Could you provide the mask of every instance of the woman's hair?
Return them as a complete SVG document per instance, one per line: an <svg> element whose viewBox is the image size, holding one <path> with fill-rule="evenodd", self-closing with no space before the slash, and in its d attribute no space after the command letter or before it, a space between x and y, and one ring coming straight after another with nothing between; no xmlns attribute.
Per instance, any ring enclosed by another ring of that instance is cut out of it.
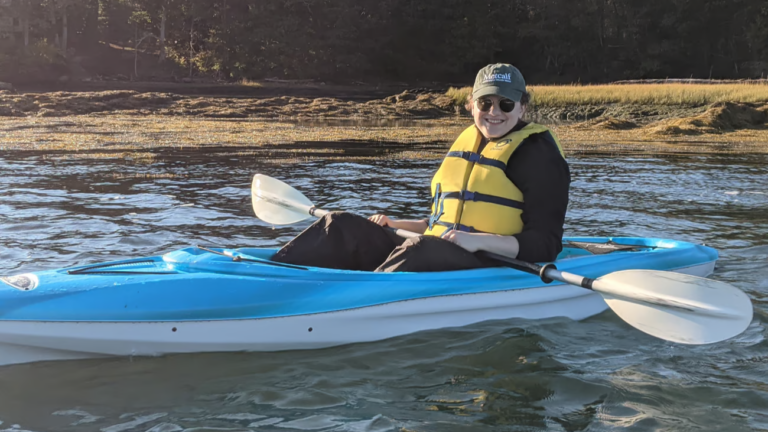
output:
<svg viewBox="0 0 768 432"><path fill-rule="evenodd" d="M525 91L522 95L520 101L521 105L526 106L526 107L530 104L531 96L529 92ZM467 101L465 105L465 109L470 112L471 112L472 108L472 105L474 101L472 97L472 96L471 92L467 97Z"/></svg>
<svg viewBox="0 0 768 432"><path fill-rule="evenodd" d="M520 103L524 106L528 106L530 102L531 97L529 92L525 91L521 97L521 99Z"/></svg>

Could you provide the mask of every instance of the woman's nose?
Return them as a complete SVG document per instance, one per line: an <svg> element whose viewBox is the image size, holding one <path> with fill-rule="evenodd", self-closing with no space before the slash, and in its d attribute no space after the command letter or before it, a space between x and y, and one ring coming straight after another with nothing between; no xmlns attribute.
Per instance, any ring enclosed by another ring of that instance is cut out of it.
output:
<svg viewBox="0 0 768 432"><path fill-rule="evenodd" d="M496 115L500 114L501 112L499 105L499 103L494 101L494 102L489 111L489 114Z"/></svg>

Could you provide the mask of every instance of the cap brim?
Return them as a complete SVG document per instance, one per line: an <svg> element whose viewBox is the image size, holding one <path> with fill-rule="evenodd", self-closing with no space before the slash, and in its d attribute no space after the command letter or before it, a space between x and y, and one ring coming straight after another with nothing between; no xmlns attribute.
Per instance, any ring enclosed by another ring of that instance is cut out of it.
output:
<svg viewBox="0 0 768 432"><path fill-rule="evenodd" d="M513 89L506 88L502 89L501 87L495 86L486 86L479 89L472 94L472 98L476 100L478 98L484 96L495 95L506 98L518 102L522 99L523 92Z"/></svg>

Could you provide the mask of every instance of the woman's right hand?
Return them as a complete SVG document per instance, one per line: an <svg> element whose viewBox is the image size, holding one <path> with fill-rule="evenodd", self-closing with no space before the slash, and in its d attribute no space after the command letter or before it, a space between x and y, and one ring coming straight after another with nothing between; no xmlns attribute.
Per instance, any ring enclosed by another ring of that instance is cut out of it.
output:
<svg viewBox="0 0 768 432"><path fill-rule="evenodd" d="M367 219L379 225L384 227L389 226L391 227L393 222L388 216L381 214L375 214Z"/></svg>

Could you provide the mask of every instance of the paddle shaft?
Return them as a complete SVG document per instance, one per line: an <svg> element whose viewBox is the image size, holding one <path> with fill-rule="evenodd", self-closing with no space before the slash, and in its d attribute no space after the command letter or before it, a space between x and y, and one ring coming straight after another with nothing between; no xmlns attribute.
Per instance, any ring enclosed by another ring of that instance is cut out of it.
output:
<svg viewBox="0 0 768 432"><path fill-rule="evenodd" d="M321 209L314 206L310 206L299 204L300 203L291 202L289 205L294 208L300 209L307 212L308 214L316 217L321 218L330 212L326 210ZM388 227L386 227L397 235L401 237L407 238L418 237L419 234L410 231Z"/></svg>
<svg viewBox="0 0 768 432"><path fill-rule="evenodd" d="M568 284L576 285L593 291L593 284L598 281L593 279L557 270L556 266L550 263L542 266L537 264L523 261L487 251L480 251L479 254L503 263L507 266L514 269L539 276L544 283L549 283L555 280ZM398 235L406 238L419 236L419 234L399 229L387 227Z"/></svg>
<svg viewBox="0 0 768 432"><path fill-rule="evenodd" d="M485 251L479 252L489 258L505 263L508 266L517 270L536 275L540 277L545 283L549 283L555 280L568 284L579 286L586 289L593 290L593 284L600 281L589 278L557 270L554 264L549 263L543 266L533 263L526 262L491 252ZM292 201L286 201L270 197L270 201L276 204L303 211L310 215L321 218L330 212L313 206L305 205ZM405 230L391 227L386 227L397 235L406 238L418 237L420 234Z"/></svg>

